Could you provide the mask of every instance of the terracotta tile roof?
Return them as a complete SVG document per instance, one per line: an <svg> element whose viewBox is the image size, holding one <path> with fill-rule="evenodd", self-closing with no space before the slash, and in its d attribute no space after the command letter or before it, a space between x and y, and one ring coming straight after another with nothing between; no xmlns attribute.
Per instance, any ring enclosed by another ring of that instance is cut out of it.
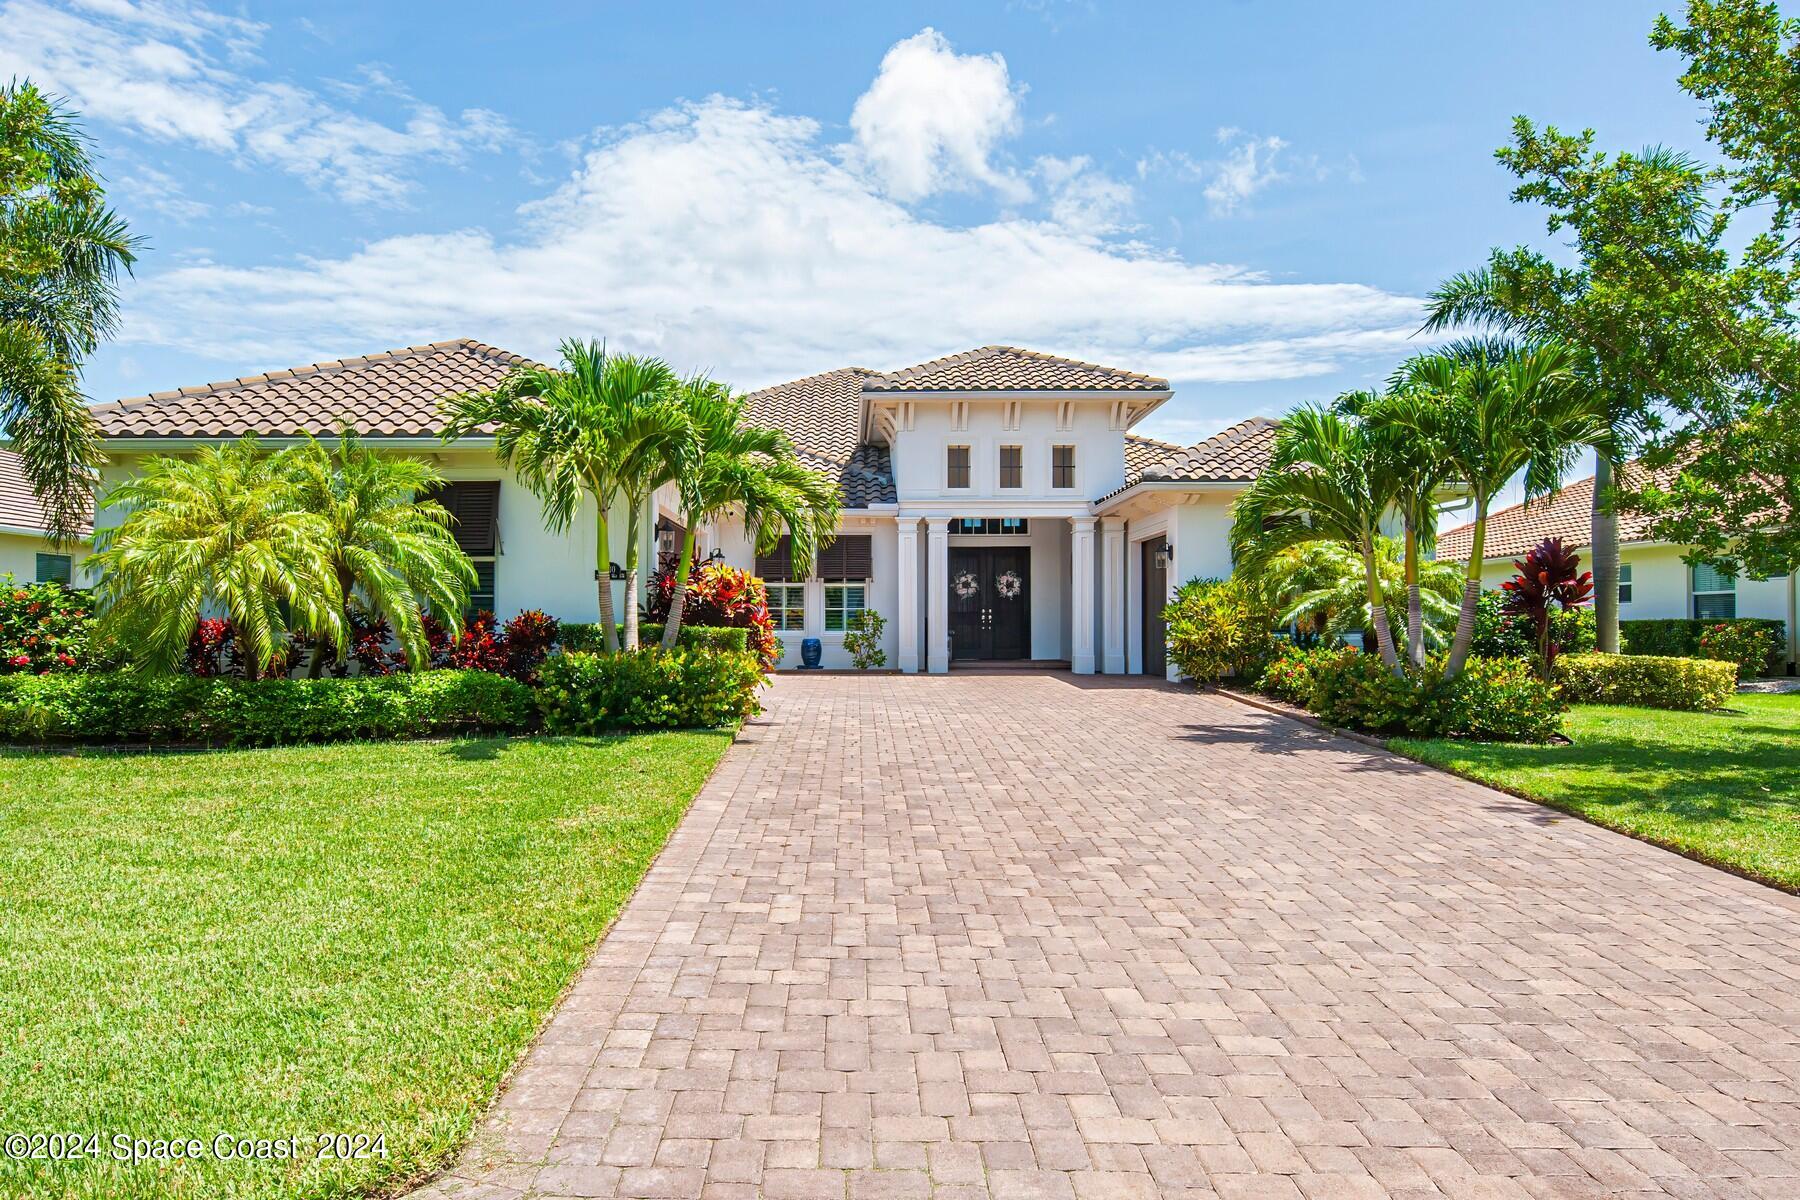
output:
<svg viewBox="0 0 1800 1200"><path fill-rule="evenodd" d="M21 459L11 451L0 450L0 526L35 531L47 531L48 521L39 500L24 474ZM90 520L81 530L83 537L91 532L91 514Z"/></svg>
<svg viewBox="0 0 1800 1200"><path fill-rule="evenodd" d="M1163 379L1009 346L988 346L940 358L897 371L870 375L863 388L871 392L920 391L1166 391L1170 385Z"/></svg>
<svg viewBox="0 0 1800 1200"><path fill-rule="evenodd" d="M1560 537L1571 549L1590 545L1594 478L1590 476L1561 488L1547 497L1489 513L1483 558L1518 558L1547 537ZM1474 526L1471 522L1438 534L1436 557L1442 561L1466 561L1471 551ZM1643 514L1621 513L1618 517L1620 542L1648 541L1650 519ZM1658 471L1665 486L1680 469L1676 465Z"/></svg>
<svg viewBox="0 0 1800 1200"><path fill-rule="evenodd" d="M466 338L305 366L99 405L92 409L106 438L235 437L249 432L271 437L332 434L341 420L350 419L364 437L425 437L435 435L443 423L436 410L440 400L451 393L493 387L513 368L531 360Z"/></svg>
<svg viewBox="0 0 1800 1200"><path fill-rule="evenodd" d="M1147 447L1163 445L1127 434L1126 456L1127 470L1124 484L1099 500L1108 500L1141 482L1216 483L1252 482L1269 464L1278 425L1277 420L1253 416L1189 447L1167 446L1164 454L1151 458ZM1133 440L1141 444L1134 450Z"/></svg>
<svg viewBox="0 0 1800 1200"><path fill-rule="evenodd" d="M863 381L875 373L862 368L844 368L761 389L748 395L750 421L761 427L778 429L787 434L808 464L837 478L843 488L846 506L857 508L879 503L894 503L897 499L888 449L861 443Z"/></svg>
<svg viewBox="0 0 1800 1200"><path fill-rule="evenodd" d="M1182 446L1128 433L1124 437L1125 480L1127 486L1138 481L1144 469L1182 450Z"/></svg>

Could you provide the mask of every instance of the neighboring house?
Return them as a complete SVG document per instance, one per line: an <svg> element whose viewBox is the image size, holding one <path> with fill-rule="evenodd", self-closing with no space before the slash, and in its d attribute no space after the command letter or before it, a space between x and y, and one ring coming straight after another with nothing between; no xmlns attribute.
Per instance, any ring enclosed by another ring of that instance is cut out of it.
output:
<svg viewBox="0 0 1800 1200"><path fill-rule="evenodd" d="M91 535L91 528L84 528L79 541L58 545L51 536L43 509L26 478L17 454L0 449L0 575L10 574L16 582L78 582L79 565L88 552L87 540Z"/></svg>
<svg viewBox="0 0 1800 1200"><path fill-rule="evenodd" d="M1788 632L1786 658L1791 663L1796 660L1797 604L1796 578L1791 574L1764 580L1728 577L1706 566L1690 566L1681 559L1688 547L1657 541L1649 534L1649 519L1641 514L1623 513L1618 517L1620 549L1619 619L1684 618L1694 619L1763 618L1785 621ZM1517 573L1513 563L1545 538L1556 537L1583 556L1583 569L1592 569L1591 522L1594 480L1590 477L1568 485L1543 499L1494 512L1489 517L1483 553L1482 576L1483 586L1492 590ZM1437 558L1462 562L1471 554L1473 525L1464 525L1439 535Z"/></svg>
<svg viewBox="0 0 1800 1200"><path fill-rule="evenodd" d="M945 671L953 661L1017 660L1068 663L1076 672L1166 673L1160 611L1175 585L1192 577L1227 575L1230 502L1267 464L1276 424L1256 417L1185 449L1133 435L1129 429L1172 395L1163 379L1010 347L989 346L890 373L847 367L751 393L752 420L787 432L806 462L838 479L846 501L838 538L814 563L793 562L784 545L759 557L736 521L700 530L699 550L763 576L791 667L798 664L801 638L820 637L826 666L848 666L841 633L856 611L871 607L886 617L888 661L906 671ZM566 535L546 531L536 499L497 465L482 438L445 447L436 436L440 396L495 385L522 357L464 339L332 362L97 406L113 480L147 452L173 452L253 432L271 446L311 433L325 438L346 418L369 443L426 456L453 482L444 499L458 518L457 534L482 574L480 602L502 614L537 607L568 621L597 619L591 508ZM679 538L682 515L672 489L665 489L644 521L646 566ZM623 520L614 519L613 559L622 562Z"/></svg>

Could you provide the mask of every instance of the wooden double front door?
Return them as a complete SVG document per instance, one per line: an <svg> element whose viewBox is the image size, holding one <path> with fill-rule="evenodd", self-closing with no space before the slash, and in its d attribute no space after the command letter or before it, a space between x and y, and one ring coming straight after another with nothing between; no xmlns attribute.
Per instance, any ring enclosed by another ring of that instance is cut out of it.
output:
<svg viewBox="0 0 1800 1200"><path fill-rule="evenodd" d="M949 605L952 660L1016 660L1030 657L1030 588L1028 547L954 548L949 551Z"/></svg>

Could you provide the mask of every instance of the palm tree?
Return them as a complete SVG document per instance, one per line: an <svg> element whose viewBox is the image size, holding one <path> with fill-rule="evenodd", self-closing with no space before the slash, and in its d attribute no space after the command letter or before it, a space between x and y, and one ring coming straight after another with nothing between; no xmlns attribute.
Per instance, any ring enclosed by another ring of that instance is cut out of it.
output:
<svg viewBox="0 0 1800 1200"><path fill-rule="evenodd" d="M0 436L9 439L59 541L72 540L89 519L94 470L102 460L96 427L79 388L79 363L118 328L117 282L120 269L129 270L138 244L117 214L107 208L82 135L68 112L61 110L28 81L0 85L0 271Z"/></svg>
<svg viewBox="0 0 1800 1200"><path fill-rule="evenodd" d="M420 605L442 616L453 636L460 631L461 615L476 579L474 568L449 530L449 514L438 502L420 498L443 485L442 475L420 459L383 456L359 443L354 432L346 426L332 450L311 439L284 455L301 509L322 518L328 540L325 550L346 606L361 607L370 617L386 619L413 670L426 669L430 657ZM315 677L322 673L327 647L321 642L314 650L309 672ZM336 647L340 661L348 648L342 641Z"/></svg>
<svg viewBox="0 0 1800 1200"><path fill-rule="evenodd" d="M1487 517L1492 498L1522 471L1527 501L1553 492L1572 463L1579 447L1592 446L1604 455L1617 454L1604 398L1584 380L1575 351L1559 343L1525 344L1491 340L1461 342L1403 364L1395 381L1412 396L1409 405L1390 414L1395 427L1411 431L1437 448L1451 475L1470 490L1475 516L1461 609L1446 668L1447 678L1459 674L1468 656L1480 588Z"/></svg>
<svg viewBox="0 0 1800 1200"><path fill-rule="evenodd" d="M841 505L841 491L835 482L801 462L784 433L750 426L745 421L746 402L722 385L698 376L683 382L678 395L693 434L683 444L676 477L687 526L680 550L663 646L677 645L699 525L735 510L760 553L771 552L784 532L790 539L792 561L811 562L836 531Z"/></svg>
<svg viewBox="0 0 1800 1200"><path fill-rule="evenodd" d="M1267 556L1256 583L1263 597L1279 614L1279 623L1304 629L1314 638L1330 635L1349 637L1373 626L1361 556L1349 547L1335 542L1318 541L1292 545ZM1412 588L1419 596L1418 642L1434 648L1448 643L1447 630L1457 618L1463 571L1453 564L1427 560L1417 564L1417 574L1407 576L1402 542L1380 535L1374 546L1383 602L1390 601ZM1415 640L1410 616L1405 630L1409 645Z"/></svg>
<svg viewBox="0 0 1800 1200"><path fill-rule="evenodd" d="M517 368L494 389L446 398L443 440L449 443L489 426L494 429L496 455L540 499L547 524L556 533L570 529L585 497L593 500L597 509L596 575L603 648L608 653L618 648L610 578L610 509L621 498L628 478L641 485L649 444L678 442L679 411L666 399L676 377L662 360L608 354L601 343L569 339L561 344L562 369L529 366ZM627 625L628 645L636 644L635 592L629 578L637 563L636 536L628 548ZM637 505L629 519L633 530L638 524Z"/></svg>
<svg viewBox="0 0 1800 1200"><path fill-rule="evenodd" d="M1271 466L1234 502L1231 541L1236 566L1254 581L1262 575L1271 557L1288 547L1316 541L1335 541L1352 549L1362 562L1364 587L1381 658L1397 674L1402 671L1386 612L1375 553L1380 523L1397 499L1401 482L1383 452L1383 443L1349 415L1316 406L1302 406L1283 419L1272 453Z"/></svg>
<svg viewBox="0 0 1800 1200"><path fill-rule="evenodd" d="M150 457L140 474L115 486L103 501L103 507L127 509L123 522L96 535L100 549L89 561L99 568L98 595L105 622L144 667L171 672L180 662L199 619L209 607L230 617L253 679L285 659L289 630L344 644L343 596L327 550L331 538L324 518L298 507L286 461L261 451L252 437L221 447L202 447L192 459Z"/></svg>

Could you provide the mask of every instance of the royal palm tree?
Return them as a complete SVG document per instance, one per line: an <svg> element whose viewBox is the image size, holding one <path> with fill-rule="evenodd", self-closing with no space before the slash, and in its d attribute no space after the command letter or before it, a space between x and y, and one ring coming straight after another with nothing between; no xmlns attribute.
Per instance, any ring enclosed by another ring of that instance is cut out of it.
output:
<svg viewBox="0 0 1800 1200"><path fill-rule="evenodd" d="M96 427L79 388L80 362L117 329L117 275L131 266L139 242L128 234L124 220L107 207L83 136L69 115L27 81L0 85L0 436L9 439L59 541L73 539L88 520L93 494L93 470L102 461Z"/></svg>
<svg viewBox="0 0 1800 1200"><path fill-rule="evenodd" d="M1387 616L1376 556L1381 521L1395 503L1401 482L1383 452L1383 444L1352 416L1323 407L1303 406L1283 418L1272 453L1271 466L1234 502L1231 538L1235 568L1257 579L1272 556L1288 547L1316 541L1333 541L1350 548L1361 561L1371 621L1383 661L1397 674L1402 671Z"/></svg>
<svg viewBox="0 0 1800 1200"><path fill-rule="evenodd" d="M496 455L540 500L547 525L558 533L572 527L584 499L593 500L597 514L595 562L603 649L609 652L618 648L610 578L610 512L630 481L641 487L649 447L660 444L665 451L678 444L684 419L668 397L677 379L667 364L657 359L607 353L602 344L571 339L561 343L562 369L528 366L517 368L493 390L452 396L443 403L446 443L493 426ZM636 645L636 596L631 577L638 563L636 536L627 549L627 644ZM635 531L641 505L634 505L629 522Z"/></svg>
<svg viewBox="0 0 1800 1200"><path fill-rule="evenodd" d="M210 607L232 620L248 672L254 679L286 659L289 630L344 645L343 597L329 553L330 533L324 518L300 508L284 457L263 453L251 437L220 447L202 447L192 459L150 457L139 474L113 487L102 506L127 510L120 525L97 533L98 552L88 561L99 569L98 595L104 622L143 667L171 672L181 662L197 623Z"/></svg>
<svg viewBox="0 0 1800 1200"><path fill-rule="evenodd" d="M369 617L385 619L414 671L429 666L429 650L420 606L440 616L454 635L460 631L461 615L476 579L474 568L449 529L450 516L442 505L425 497L444 483L439 471L414 458L384 456L359 443L354 432L346 427L331 450L312 439L285 454L299 507L322 518L328 540L325 550L347 608L360 607ZM322 673L328 648L321 642L314 650L309 672L315 677ZM341 661L348 647L342 641L335 647Z"/></svg>
<svg viewBox="0 0 1800 1200"><path fill-rule="evenodd" d="M1438 450L1450 475L1468 489L1474 506L1474 523L1461 609L1446 668L1447 678L1459 674L1468 656L1480 590L1487 520L1492 498L1523 471L1526 501L1554 492L1581 447L1593 447L1605 456L1617 453L1604 398L1583 377L1576 352L1559 343L1520 344L1502 340L1464 341L1402 364L1395 383L1412 397L1409 405L1390 414L1395 428L1409 430Z"/></svg>
<svg viewBox="0 0 1800 1200"><path fill-rule="evenodd" d="M783 533L790 538L790 553L794 562L810 562L835 533L841 509L841 490L833 480L801 463L787 437L778 431L750 426L745 421L746 402L725 386L700 376L684 381L677 393L692 430L680 453L675 480L688 526L680 549L663 646L677 645L699 525L735 511L761 554L773 550Z"/></svg>

